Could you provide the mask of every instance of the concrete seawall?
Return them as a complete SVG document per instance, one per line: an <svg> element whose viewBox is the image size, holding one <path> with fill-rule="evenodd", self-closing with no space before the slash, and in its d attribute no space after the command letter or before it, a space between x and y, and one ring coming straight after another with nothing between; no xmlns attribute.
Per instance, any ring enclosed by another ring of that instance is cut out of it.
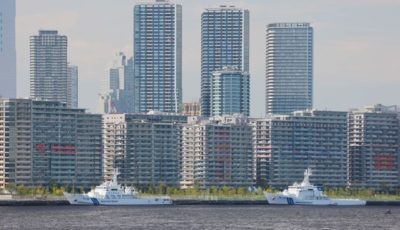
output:
<svg viewBox="0 0 400 230"><path fill-rule="evenodd" d="M263 200L173 200L173 204L178 205L268 205L268 202Z"/></svg>
<svg viewBox="0 0 400 230"><path fill-rule="evenodd" d="M268 205L268 202L263 200L189 200L183 199L181 200L173 200L173 205ZM64 206L69 205L68 201L64 200L0 200L0 206ZM400 206L400 201L367 201L367 206Z"/></svg>
<svg viewBox="0 0 400 230"><path fill-rule="evenodd" d="M69 205L69 202L66 200L0 200L0 206L62 206Z"/></svg>
<svg viewBox="0 0 400 230"><path fill-rule="evenodd" d="M400 201L367 201L366 205L369 206L400 206Z"/></svg>

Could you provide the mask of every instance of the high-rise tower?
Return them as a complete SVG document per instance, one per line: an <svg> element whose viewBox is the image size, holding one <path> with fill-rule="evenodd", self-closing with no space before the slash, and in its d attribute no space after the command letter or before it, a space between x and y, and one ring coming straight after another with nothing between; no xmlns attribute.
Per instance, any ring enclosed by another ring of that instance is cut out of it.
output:
<svg viewBox="0 0 400 230"><path fill-rule="evenodd" d="M16 57L15 34L15 24L16 4L15 0L1 0L0 3L0 97L16 98Z"/></svg>
<svg viewBox="0 0 400 230"><path fill-rule="evenodd" d="M156 0L154 3L148 3L138 4L134 6L134 88L134 100L135 112L147 112L151 110L155 110L163 112L178 112L181 110L182 98L182 6L165 0Z"/></svg>
<svg viewBox="0 0 400 230"><path fill-rule="evenodd" d="M60 102L65 103L70 107L71 100L68 97L68 72L67 53L67 36L59 35L57 30L44 30L39 31L39 35L31 36L30 41L30 94L32 98L39 98L45 100L59 101Z"/></svg>
<svg viewBox="0 0 400 230"><path fill-rule="evenodd" d="M249 11L245 9L237 8L233 6L219 6L221 7L207 9L202 13L201 56L201 101L202 115L207 116L211 116L211 80L212 72L222 68L225 66L233 66L244 72L249 72Z"/></svg>
<svg viewBox="0 0 400 230"><path fill-rule="evenodd" d="M266 114L289 114L294 111L312 108L313 104L313 29L309 23L275 23L267 25L267 39L266 62Z"/></svg>
<svg viewBox="0 0 400 230"><path fill-rule="evenodd" d="M241 114L249 117L250 92L250 87L249 82L250 77L248 73L240 71L233 67L224 67L223 69L212 72L211 83L211 116L217 116L228 115Z"/></svg>

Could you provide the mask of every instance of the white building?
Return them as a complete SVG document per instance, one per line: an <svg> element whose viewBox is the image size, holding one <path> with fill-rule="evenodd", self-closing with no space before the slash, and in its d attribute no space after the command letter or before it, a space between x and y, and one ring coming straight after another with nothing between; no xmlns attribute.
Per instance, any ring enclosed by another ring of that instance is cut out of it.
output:
<svg viewBox="0 0 400 230"><path fill-rule="evenodd" d="M0 3L0 97L16 98L16 56L15 33L15 24L16 4L15 0L1 0Z"/></svg>
<svg viewBox="0 0 400 230"><path fill-rule="evenodd" d="M181 188L189 188L193 187L197 184L202 188L229 186L234 187L245 187L253 185L253 172L254 174L252 147L252 130L245 117L237 116L225 116L223 117L214 117L209 119L205 119L200 117L190 117L188 123L183 127L182 134L181 175L181 180L180 184Z"/></svg>
<svg viewBox="0 0 400 230"><path fill-rule="evenodd" d="M201 106L200 102L185 102L187 103L183 103L182 110L182 114L186 116L200 116L201 114Z"/></svg>
<svg viewBox="0 0 400 230"><path fill-rule="evenodd" d="M114 169L118 168L121 173L119 177L120 182L124 184L138 186L157 186L161 184L172 186L177 186L179 183L179 171L180 167L179 163L181 144L181 133L182 125L187 121L186 117L181 115L156 112L151 112L147 114L107 114L103 116L104 163L103 168L103 175L105 180L110 180Z"/></svg>

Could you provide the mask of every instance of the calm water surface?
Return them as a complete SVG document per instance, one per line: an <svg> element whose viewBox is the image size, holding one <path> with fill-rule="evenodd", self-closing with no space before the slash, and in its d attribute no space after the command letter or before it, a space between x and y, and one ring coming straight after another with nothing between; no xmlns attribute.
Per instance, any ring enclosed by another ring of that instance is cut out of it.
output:
<svg viewBox="0 0 400 230"><path fill-rule="evenodd" d="M147 207L111 207L55 206L43 207L0 207L0 229L381 229L400 229L400 207L391 207L387 206L377 207L315 207L293 206L169 206ZM390 214L385 213L390 210Z"/></svg>

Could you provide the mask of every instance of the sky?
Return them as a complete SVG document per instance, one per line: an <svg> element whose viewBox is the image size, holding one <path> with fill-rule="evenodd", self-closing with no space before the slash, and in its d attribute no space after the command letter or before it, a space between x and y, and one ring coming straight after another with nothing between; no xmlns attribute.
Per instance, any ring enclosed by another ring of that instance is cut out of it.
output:
<svg viewBox="0 0 400 230"><path fill-rule="evenodd" d="M277 22L310 22L314 28L314 107L318 109L345 110L380 103L388 105L400 104L400 0L230 0L178 0L183 6L183 102L196 101L200 98L200 20L203 9L225 4L250 9L250 63L251 85L251 117L262 117L265 113L265 30L267 24ZM38 34L39 29L57 29L61 35L68 35L68 61L79 67L79 107L86 108L91 112L100 112L98 95L103 89L116 53L122 51L131 56L133 47L133 7L136 0L17 0L16 34L17 38L17 93L19 97L29 97L29 36Z"/></svg>

